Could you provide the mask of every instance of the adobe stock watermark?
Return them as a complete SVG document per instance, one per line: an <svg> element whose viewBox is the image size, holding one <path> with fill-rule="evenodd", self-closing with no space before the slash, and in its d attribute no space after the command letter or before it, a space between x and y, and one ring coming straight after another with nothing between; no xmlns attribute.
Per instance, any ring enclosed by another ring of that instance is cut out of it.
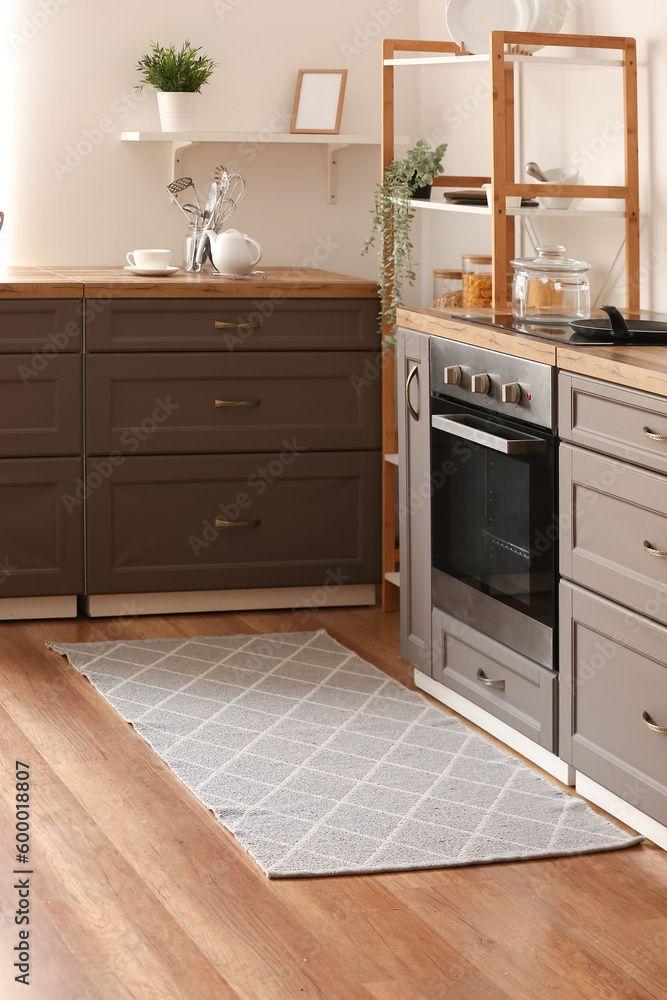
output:
<svg viewBox="0 0 667 1000"><path fill-rule="evenodd" d="M245 166L253 162L274 140L276 135L283 134L290 128L292 112L285 107L281 108L274 107L271 112L270 117L266 125L255 133L250 134L247 141L239 143L237 147L241 160L225 160L227 168L230 173L239 172Z"/></svg>
<svg viewBox="0 0 667 1000"><path fill-rule="evenodd" d="M24 17L17 32L8 32L8 40L13 50L17 50L34 39L60 12L61 8L69 4L71 0L39 0L37 8L30 16Z"/></svg>
<svg viewBox="0 0 667 1000"><path fill-rule="evenodd" d="M71 319L65 325L63 329L49 334L47 338L49 343L41 349L35 348L31 351L32 358L29 364L20 363L17 367L17 371L24 385L28 384L31 379L36 377L47 368L51 360L67 349L73 341L78 341L82 331L81 323ZM112 296L108 293L101 293L98 297L84 300L82 314L86 322L90 322L104 310L112 300Z"/></svg>
<svg viewBox="0 0 667 1000"><path fill-rule="evenodd" d="M284 295L275 292L263 298L252 300L251 304L253 308L249 314L238 316L236 322L227 329L222 338L225 349L231 352L238 348L242 348L258 329L262 327L266 319L272 316L277 308L287 301ZM297 281L295 288L299 288L299 272L303 272L304 278L308 269L316 269L322 267L340 246L330 235L325 238L319 236L312 252L303 259L300 265L292 269Z"/></svg>
<svg viewBox="0 0 667 1000"><path fill-rule="evenodd" d="M308 450L294 439L291 443L286 441L282 442L283 450L265 466L259 467L249 476L246 482L247 490L239 491L233 500L226 504L220 503L217 509L220 516L216 516L213 521L206 518L203 522L200 536L190 535L188 541L194 555L198 557L200 553L219 539L220 535L235 523L243 520L242 513L252 505L253 498L262 495L270 485L283 475L286 469L294 463L300 453ZM228 524L219 523L224 521Z"/></svg>
<svg viewBox="0 0 667 1000"><path fill-rule="evenodd" d="M148 98L148 92L144 90L131 93L124 93L114 100L110 106L109 114L113 116L100 118L95 126L83 129L78 139L65 147L62 160L53 160L50 165L57 179L61 182L72 173L101 146L105 143L109 135L117 131L118 123L125 121L140 104Z"/></svg>
<svg viewBox="0 0 667 1000"><path fill-rule="evenodd" d="M364 51L373 40L379 36L386 34L386 30L395 16L404 13L404 8L401 0L389 0L386 7L372 11L369 20L363 24L356 27L351 42L343 40L340 44L340 51L348 64L359 54Z"/></svg>
<svg viewBox="0 0 667 1000"><path fill-rule="evenodd" d="M155 405L151 414L143 419L139 425L127 429L120 435L120 442L124 449L123 453L116 450L104 457L86 459L85 479L77 478L74 494L64 493L60 497L69 514L91 496L91 494L113 475L114 470L123 465L129 454L135 453L144 442L180 407L168 398L164 401L159 399L154 400Z"/></svg>
<svg viewBox="0 0 667 1000"><path fill-rule="evenodd" d="M14 573L18 571L19 567L11 564L10 564L8 556L2 561L0 561L0 585L6 583Z"/></svg>
<svg viewBox="0 0 667 1000"><path fill-rule="evenodd" d="M220 20L224 20L227 15L232 13L245 3L245 0L213 0L212 6Z"/></svg>

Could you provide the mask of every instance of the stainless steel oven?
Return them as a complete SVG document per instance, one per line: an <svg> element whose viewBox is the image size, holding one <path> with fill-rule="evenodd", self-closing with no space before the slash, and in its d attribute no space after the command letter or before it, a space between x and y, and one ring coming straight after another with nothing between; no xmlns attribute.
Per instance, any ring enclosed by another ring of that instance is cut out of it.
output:
<svg viewBox="0 0 667 1000"><path fill-rule="evenodd" d="M551 366L433 337L430 356L432 519L432 604L460 621L471 632L487 635L542 666L556 668L554 649L557 565L555 371Z"/></svg>

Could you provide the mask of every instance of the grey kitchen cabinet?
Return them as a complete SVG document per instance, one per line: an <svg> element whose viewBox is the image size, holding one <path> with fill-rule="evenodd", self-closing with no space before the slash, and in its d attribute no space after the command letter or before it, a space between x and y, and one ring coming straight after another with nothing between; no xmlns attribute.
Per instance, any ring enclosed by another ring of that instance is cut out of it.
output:
<svg viewBox="0 0 667 1000"><path fill-rule="evenodd" d="M83 593L83 506L79 499L82 473L82 434L81 299L0 300L0 618L76 614L76 595Z"/></svg>
<svg viewBox="0 0 667 1000"><path fill-rule="evenodd" d="M667 477L563 443L560 449L560 476L561 510L567 513L561 525L561 575L634 610L667 624L667 599L662 604L655 597L662 592L667 597L667 558L663 555L667 545Z"/></svg>
<svg viewBox="0 0 667 1000"><path fill-rule="evenodd" d="M399 477L397 509L401 557L400 613L401 657L425 674L432 674L431 645L431 514L430 435L429 336L399 327L396 348L396 376L397 380Z"/></svg>
<svg viewBox="0 0 667 1000"><path fill-rule="evenodd" d="M667 401L659 397L595 380L563 373L559 374L561 506L560 563L560 753L577 771L661 824L667 824L667 545L667 429Z"/></svg>
<svg viewBox="0 0 667 1000"><path fill-rule="evenodd" d="M474 647L469 641L471 630L462 626L458 620L434 607L432 642L433 678L497 718L550 752L556 749L557 672L543 667L487 636L476 634Z"/></svg>
<svg viewBox="0 0 667 1000"><path fill-rule="evenodd" d="M662 824L667 826L667 628L572 583L562 581L560 590L561 656L561 721L560 754L579 771Z"/></svg>

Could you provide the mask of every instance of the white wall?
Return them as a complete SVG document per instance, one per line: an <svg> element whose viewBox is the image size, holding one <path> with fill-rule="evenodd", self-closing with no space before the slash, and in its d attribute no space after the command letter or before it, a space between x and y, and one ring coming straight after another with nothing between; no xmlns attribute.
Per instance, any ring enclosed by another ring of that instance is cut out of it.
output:
<svg viewBox="0 0 667 1000"><path fill-rule="evenodd" d="M123 264L127 249L144 246L169 246L180 261L185 223L164 189L170 178L169 145L120 142L120 130L159 130L155 93L135 93L137 59L147 51L151 41L180 44L187 38L220 64L201 95L197 126L203 130L288 131L298 68L348 68L348 77L341 132L380 134L380 60L378 34L418 37L418 7L407 0L294 0L282 5L270 0L135 0L0 0L11 3L11 32L6 49L11 60L10 194L6 207L10 265ZM203 144L185 151L180 173L192 176L204 198L216 163L236 161L248 184L248 193L232 222L264 245L264 264L301 264L319 245L335 248L323 266L363 276L376 276L378 262L359 253L369 227L372 188L380 172L379 147L349 147L339 154L339 204L326 203L326 146L265 144L242 147Z"/></svg>
<svg viewBox="0 0 667 1000"><path fill-rule="evenodd" d="M198 128L211 130L288 131L297 68L348 67L349 75L341 131L380 134L380 36L446 39L444 0L294 0L282 5L270 0L115 0L112 6L95 0L0 0L11 5L11 33L4 50L11 61L10 194L5 206L10 264L123 264L126 250L141 245L169 245L180 262L184 222L163 188L170 178L169 145L121 143L120 130L159 129L155 94L134 92L136 62L154 40L179 44L187 37L220 64L201 95ZM232 223L263 243L265 264L301 263L323 244L333 249L324 267L374 278L378 261L358 253L369 226L373 186L379 174L379 147L350 147L339 154L339 204L326 204L326 146L262 144L239 147L201 144L184 152L180 173L192 175L204 197L215 164L237 162L248 183L248 194ZM667 159L662 96L667 90L667 7L656 0L560 0L569 10L563 31L635 35L639 46L643 305L667 312L667 216L661 166ZM618 181L623 152L607 126L619 113L619 87L587 70L566 78L560 70L541 77L524 73L523 156L548 165L578 161L588 181ZM489 173L489 106L483 66L465 69L399 70L397 130L414 141L439 129L447 139L446 172ZM430 305L432 267L456 266L462 252L486 252L491 245L488 220L429 213L414 224L420 284L406 296L410 303ZM598 292L622 234L622 223L558 223L545 224L539 237L564 242L570 254L592 260L594 293Z"/></svg>

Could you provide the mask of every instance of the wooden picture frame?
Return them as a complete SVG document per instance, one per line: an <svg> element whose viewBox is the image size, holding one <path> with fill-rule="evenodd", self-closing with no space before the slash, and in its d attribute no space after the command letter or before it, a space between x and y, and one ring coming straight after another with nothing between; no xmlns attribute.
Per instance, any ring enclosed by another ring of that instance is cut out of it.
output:
<svg viewBox="0 0 667 1000"><path fill-rule="evenodd" d="M347 69L299 69L290 129L291 134L339 134L347 75Z"/></svg>

